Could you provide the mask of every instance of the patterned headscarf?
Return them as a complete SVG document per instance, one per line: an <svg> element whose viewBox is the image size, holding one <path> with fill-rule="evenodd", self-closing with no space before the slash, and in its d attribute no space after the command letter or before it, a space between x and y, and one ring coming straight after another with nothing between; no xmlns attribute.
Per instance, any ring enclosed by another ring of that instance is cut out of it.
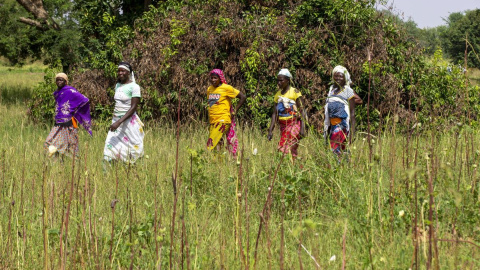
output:
<svg viewBox="0 0 480 270"><path fill-rule="evenodd" d="M227 84L226 80L225 79L223 71L220 69L214 69L210 72L210 76L211 74L215 74L218 75L222 83Z"/></svg>
<svg viewBox="0 0 480 270"><path fill-rule="evenodd" d="M57 75L56 73L55 79L59 78L63 78L66 82L67 86L68 84L68 76L64 73L58 73Z"/></svg>
<svg viewBox="0 0 480 270"><path fill-rule="evenodd" d="M352 83L349 72L348 71L346 68L340 65L339 65L335 67L332 72L332 81L334 76L336 72L344 74L345 80L345 85L348 86Z"/></svg>

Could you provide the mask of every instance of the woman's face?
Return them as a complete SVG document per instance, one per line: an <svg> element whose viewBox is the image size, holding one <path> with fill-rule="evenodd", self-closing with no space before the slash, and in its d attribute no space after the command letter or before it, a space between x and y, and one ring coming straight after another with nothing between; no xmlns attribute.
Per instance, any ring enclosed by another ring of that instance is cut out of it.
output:
<svg viewBox="0 0 480 270"><path fill-rule="evenodd" d="M221 83L221 81L218 75L216 74L210 74L210 82L213 87L218 87Z"/></svg>
<svg viewBox="0 0 480 270"><path fill-rule="evenodd" d="M130 72L127 70L123 68L118 68L117 73L117 77L120 82L124 83L128 81L130 77Z"/></svg>
<svg viewBox="0 0 480 270"><path fill-rule="evenodd" d="M58 77L57 77L55 81L56 81L56 84L59 89L64 87L66 84L66 80L64 78Z"/></svg>
<svg viewBox="0 0 480 270"><path fill-rule="evenodd" d="M282 75L278 75L277 78L277 83L280 89L285 90L289 85L289 81L288 77Z"/></svg>
<svg viewBox="0 0 480 270"><path fill-rule="evenodd" d="M337 72L334 75L334 80L337 85L341 87L344 87L345 85L345 77L343 73Z"/></svg>

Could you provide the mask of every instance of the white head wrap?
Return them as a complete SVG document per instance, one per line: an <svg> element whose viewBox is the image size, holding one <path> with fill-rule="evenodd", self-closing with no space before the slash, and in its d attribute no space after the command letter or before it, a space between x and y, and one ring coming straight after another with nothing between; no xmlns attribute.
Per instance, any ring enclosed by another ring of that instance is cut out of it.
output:
<svg viewBox="0 0 480 270"><path fill-rule="evenodd" d="M339 65L335 67L332 72L332 80L335 73L340 73L344 74L345 80L345 85L348 86L352 83L349 72L348 71L346 68L340 65Z"/></svg>
<svg viewBox="0 0 480 270"><path fill-rule="evenodd" d="M118 68L121 68L126 70L130 72L130 80L135 83L135 76L133 71L131 71L129 67L125 65L119 65Z"/></svg>
<svg viewBox="0 0 480 270"><path fill-rule="evenodd" d="M284 68L282 69L281 69L277 76L280 75L287 76L285 77L292 78L292 76L288 69Z"/></svg>

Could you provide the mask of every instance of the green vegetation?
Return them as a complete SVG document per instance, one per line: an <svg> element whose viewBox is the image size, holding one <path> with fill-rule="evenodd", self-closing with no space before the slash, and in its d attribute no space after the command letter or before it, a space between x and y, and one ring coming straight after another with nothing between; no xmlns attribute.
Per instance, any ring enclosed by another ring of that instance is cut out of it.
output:
<svg viewBox="0 0 480 270"><path fill-rule="evenodd" d="M107 68L109 66L105 62L112 61L116 62L121 56L120 51L112 49L113 45L131 36L133 22L153 5L158 5L158 0L145 0L142 6L138 1L127 0L117 1L78 0L74 1L48 0L37 1L31 0L4 0L0 5L0 25L2 29L0 36L0 55L6 57L13 64L24 64L26 59L33 58L42 60L51 67L62 67L64 72L69 72L79 67L84 67L88 61L88 66Z"/></svg>
<svg viewBox="0 0 480 270"><path fill-rule="evenodd" d="M465 13L454 13L450 14L447 21L448 25L445 31L442 32L442 45L449 54L455 64L456 63L465 64L465 50L467 50L467 56L468 66L480 68L480 59L479 55L480 51L480 9L463 12Z"/></svg>
<svg viewBox="0 0 480 270"><path fill-rule="evenodd" d="M480 110L479 69L469 69L467 81L463 68L445 59L453 54L432 41L427 57L406 32L394 17L379 14L374 7L375 1L308 0L304 1L144 1L145 5L134 10L135 1L75 1L62 4L56 0L44 0L44 7L50 16L42 19L40 27L25 29L12 22L0 39L0 54L10 59L0 69L0 269L95 269L114 268L151 269L155 267L197 269L290 269L339 268L354 269L479 268L480 260L477 250L480 242L480 185L479 181L480 135L477 129ZM146 119L145 156L134 166L116 164L104 170L101 162L106 129L102 121L111 118L112 92L116 64L121 58L133 63L142 91L141 117ZM48 159L43 146L53 115L53 75L61 69L69 71L72 84L89 97L96 118L93 138L80 131L81 150L77 159ZM322 128L324 98L330 82L330 69L339 63L347 66L353 76L355 89L365 101L370 95L370 106L357 107L358 134L349 148L349 160L339 164L316 130ZM207 133L204 93L208 83L206 73L213 68L224 68L229 82L246 93L249 98L239 117L240 156L234 159L224 153L210 154L203 149ZM306 97L310 118L310 133L301 141L300 158L295 163L277 153L278 134L268 143L262 131L271 112L273 94L276 90L275 75L281 67L288 67L294 75L294 83ZM8 0L0 8L0 26L20 16L31 16ZM180 137L176 141L176 105L179 98L181 106ZM46 70L40 64L24 65L28 57L44 59L50 68Z"/></svg>

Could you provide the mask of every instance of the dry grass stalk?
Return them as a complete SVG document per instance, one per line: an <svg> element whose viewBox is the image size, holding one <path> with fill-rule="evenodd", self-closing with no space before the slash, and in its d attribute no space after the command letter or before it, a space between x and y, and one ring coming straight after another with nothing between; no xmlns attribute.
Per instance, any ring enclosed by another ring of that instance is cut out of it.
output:
<svg viewBox="0 0 480 270"><path fill-rule="evenodd" d="M47 224L47 220L46 216L48 212L48 206L45 195L47 182L46 175L47 169L47 165L45 161L44 166L43 174L42 180L43 178L42 191L42 228L43 238L44 260L44 270L48 270L48 243Z"/></svg>
<svg viewBox="0 0 480 270"><path fill-rule="evenodd" d="M20 204L20 210L22 211L22 215L24 215L25 211L24 210L24 205L23 198L24 190L25 174L26 156L26 151L24 148L23 155L23 161L22 170L21 183L21 187Z"/></svg>
<svg viewBox="0 0 480 270"><path fill-rule="evenodd" d="M131 196L129 188L127 184L127 208L129 211L129 239L132 244L130 247L130 265L129 269L132 270L134 265L135 253L135 245L133 245L133 228L134 224L133 219L133 200ZM129 173L128 175L129 170L127 170L127 179L129 179ZM130 169L130 165L129 163L129 167Z"/></svg>
<svg viewBox="0 0 480 270"><path fill-rule="evenodd" d="M370 135L371 133L370 114L370 106L371 86L371 51L369 50L367 51L368 59L369 77L368 86L367 105L367 128L369 136L368 135L369 155L369 163L373 162L372 161L372 144L371 139L372 139ZM372 41L372 45L373 47L373 43ZM370 167L369 165L369 169L371 169Z"/></svg>
<svg viewBox="0 0 480 270"><path fill-rule="evenodd" d="M249 227L250 229L249 219L250 211L249 213L248 198L248 183L245 183L244 188L244 193L243 198L244 196L245 212L245 225L246 245L246 257L245 270L248 270L250 267L250 240L249 242L250 236L250 232ZM247 157L246 170L246 181L248 181L249 177L249 164L248 159Z"/></svg>
<svg viewBox="0 0 480 270"><path fill-rule="evenodd" d="M175 224L176 210L178 197L177 188L178 175L179 155L180 133L180 96L181 98L180 88L178 88L177 99L177 121L176 144L175 168L174 176L172 174L172 181L174 197L173 208L171 228L170 235L170 248L169 261L170 269L174 268L173 267L173 263L172 259L173 255L174 236Z"/></svg>
<svg viewBox="0 0 480 270"><path fill-rule="evenodd" d="M345 223L344 232L342 239L342 268L340 269L345 270L346 268L346 241L347 227L347 223Z"/></svg>
<svg viewBox="0 0 480 270"><path fill-rule="evenodd" d="M158 163L157 161L155 166L156 170L156 175L154 185L154 220L153 225L154 229L155 249L155 256L156 260L155 260L157 264L161 264L159 256L159 241L157 240L158 234L158 225L159 227L158 220L158 208L157 199L158 179Z"/></svg>
<svg viewBox="0 0 480 270"><path fill-rule="evenodd" d="M268 218L271 201L272 196L273 192L273 189L278 172L279 169L283 161L285 156L285 152L283 152L283 153L278 164L271 182L265 203L263 208L262 213L259 214L260 218L259 227L257 234L256 243L255 242L254 261L254 269L256 269L257 259L258 246L263 225L267 226L268 224Z"/></svg>
<svg viewBox="0 0 480 270"><path fill-rule="evenodd" d="M299 269L302 270L303 270L303 265L301 257L301 247L303 246L302 243L302 237L303 229L301 229L298 238L298 245L297 252L299 265ZM298 208L299 220L300 226L304 226L303 225L301 206L301 198L299 195L298 200Z"/></svg>
<svg viewBox="0 0 480 270"><path fill-rule="evenodd" d="M67 210L64 223L65 225L65 246L63 250L62 249L63 241L62 236L63 230L61 230L60 239L60 248L61 266L61 270L65 269L66 261L66 251L68 240L68 235L69 221L71 205L73 198L74 179L75 173L76 150L74 150L72 157L72 166L71 171L72 169L70 184L69 198L67 208ZM76 149L76 145L74 145L72 149ZM63 251L63 255L62 257L62 253Z"/></svg>
<svg viewBox="0 0 480 270"><path fill-rule="evenodd" d="M112 254L114 242L115 221L115 209L116 203L120 200L116 199L113 199L110 205L110 206L112 210L111 235L110 247L109 256L110 263L113 263L112 258L113 260Z"/></svg>
<svg viewBox="0 0 480 270"><path fill-rule="evenodd" d="M286 269L285 268L284 263L284 252L285 254L284 247L285 243L284 232L284 227L285 207L285 203L284 199L285 195L285 191L286 189L284 188L281 193L281 197L282 209L281 216L280 235L280 245L279 264L279 268L282 270Z"/></svg>
<svg viewBox="0 0 480 270"><path fill-rule="evenodd" d="M241 209L242 205L241 204L242 200L241 199L244 188L243 185L243 173L244 151L244 144L242 144L240 163L239 167L238 172L235 197L236 197L236 218L235 233L237 245L239 249L239 253L241 262L244 267L246 266L246 259L245 254L243 249L242 238L242 234Z"/></svg>

